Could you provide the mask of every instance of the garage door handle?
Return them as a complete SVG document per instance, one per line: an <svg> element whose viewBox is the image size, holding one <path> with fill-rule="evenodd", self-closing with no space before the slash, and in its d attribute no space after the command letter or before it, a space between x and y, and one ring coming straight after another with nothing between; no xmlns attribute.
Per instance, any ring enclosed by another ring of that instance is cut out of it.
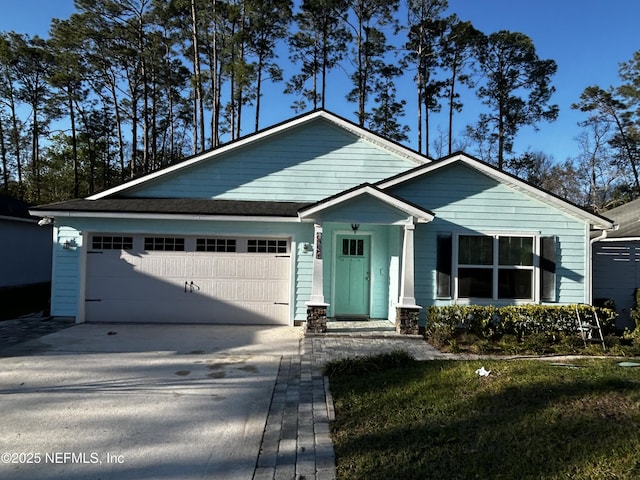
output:
<svg viewBox="0 0 640 480"><path fill-rule="evenodd" d="M275 305L289 305L289 303L287 302L274 302Z"/></svg>

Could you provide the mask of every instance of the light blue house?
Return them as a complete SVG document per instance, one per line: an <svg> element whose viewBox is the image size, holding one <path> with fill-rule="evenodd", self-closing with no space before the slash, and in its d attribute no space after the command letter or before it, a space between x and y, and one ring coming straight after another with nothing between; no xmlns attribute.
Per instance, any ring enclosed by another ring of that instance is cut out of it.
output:
<svg viewBox="0 0 640 480"><path fill-rule="evenodd" d="M368 318L415 321L424 306L455 304L588 303L591 299L589 232L613 227L611 222L462 153L433 161L403 146L380 137L322 109L296 118L88 198L37 207L31 212L54 220L52 315L75 317L78 322L197 322L287 324L328 318Z"/></svg>

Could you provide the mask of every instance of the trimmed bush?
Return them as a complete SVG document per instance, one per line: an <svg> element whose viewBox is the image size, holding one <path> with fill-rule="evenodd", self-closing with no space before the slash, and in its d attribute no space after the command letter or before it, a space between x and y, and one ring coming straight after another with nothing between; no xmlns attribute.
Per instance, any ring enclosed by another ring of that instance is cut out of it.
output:
<svg viewBox="0 0 640 480"><path fill-rule="evenodd" d="M528 339L537 341L544 336L552 342L565 336L579 334L576 313L576 307L580 312L581 318L591 322L593 315L592 307L587 305L571 305L559 306L531 305L498 307L492 306L464 305L432 307L427 308L426 336L434 343L442 346L461 333L476 335L479 339L497 341L506 335L514 336L520 343ZM607 308L595 308L605 335L615 332L615 319L617 315L615 311Z"/></svg>
<svg viewBox="0 0 640 480"><path fill-rule="evenodd" d="M635 323L635 328L631 331L625 331L625 338L629 339L636 343L640 346L640 289L636 289L634 293L635 303L634 307L630 311L630 316L631 320Z"/></svg>

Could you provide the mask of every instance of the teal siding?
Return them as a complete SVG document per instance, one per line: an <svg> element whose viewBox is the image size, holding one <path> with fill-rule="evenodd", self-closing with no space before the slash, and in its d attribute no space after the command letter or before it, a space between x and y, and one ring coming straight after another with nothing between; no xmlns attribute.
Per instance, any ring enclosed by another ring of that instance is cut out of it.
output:
<svg viewBox="0 0 640 480"><path fill-rule="evenodd" d="M291 238L294 267L291 277L296 279L296 286L293 290L293 304L291 309L295 320L306 320L306 305L311 291L312 263L311 252L302 252L302 243L313 243L313 228L312 224L265 222L231 222L135 220L117 220L83 219L79 218L58 227L57 243L54 247L54 262L55 274L52 285L52 299L51 310L53 316L77 316L79 312L81 290L82 234L103 233L185 235L197 235L278 236ZM78 249L66 250L62 248L64 242L73 239L77 242Z"/></svg>
<svg viewBox="0 0 640 480"><path fill-rule="evenodd" d="M82 236L80 231L68 226L61 226L54 229L53 266L54 274L52 278L51 309L51 314L55 316L76 316L78 313L80 286ZM61 246L67 241L75 241L78 246L75 250L66 250Z"/></svg>
<svg viewBox="0 0 640 480"><path fill-rule="evenodd" d="M325 222L336 222L365 224L391 224L403 222L405 223L409 220L410 215L368 194L365 194L323 211L319 216L320 221Z"/></svg>
<svg viewBox="0 0 640 480"><path fill-rule="evenodd" d="M213 198L222 199L315 202L365 182L375 182L399 173L417 165L413 162L396 156L325 121L316 121L217 156L208 161L204 160L193 166L165 176L127 192L130 196L174 198Z"/></svg>
<svg viewBox="0 0 640 480"><path fill-rule="evenodd" d="M392 188L390 192L435 212L436 217L433 222L416 226L416 295L418 304L425 306L436 304L449 304L449 300L435 300L436 237L439 232L516 233L533 233L543 236L557 236L559 247L557 261L557 297L559 303L585 302L586 234L588 225L524 193L502 184L467 166L455 164L434 172L428 176Z"/></svg>

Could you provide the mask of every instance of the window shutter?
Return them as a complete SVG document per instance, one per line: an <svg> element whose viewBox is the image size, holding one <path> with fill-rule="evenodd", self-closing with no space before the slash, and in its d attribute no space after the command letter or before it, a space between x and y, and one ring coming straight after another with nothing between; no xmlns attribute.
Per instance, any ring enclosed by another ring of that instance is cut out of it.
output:
<svg viewBox="0 0 640 480"><path fill-rule="evenodd" d="M437 286L436 296L440 298L447 298L451 297L452 249L452 236L449 232L444 234L438 234L437 239L437 254L436 277L436 288Z"/></svg>
<svg viewBox="0 0 640 480"><path fill-rule="evenodd" d="M556 294L556 236L550 237L541 237L540 260L540 292L541 300L545 302L553 302L557 301Z"/></svg>

